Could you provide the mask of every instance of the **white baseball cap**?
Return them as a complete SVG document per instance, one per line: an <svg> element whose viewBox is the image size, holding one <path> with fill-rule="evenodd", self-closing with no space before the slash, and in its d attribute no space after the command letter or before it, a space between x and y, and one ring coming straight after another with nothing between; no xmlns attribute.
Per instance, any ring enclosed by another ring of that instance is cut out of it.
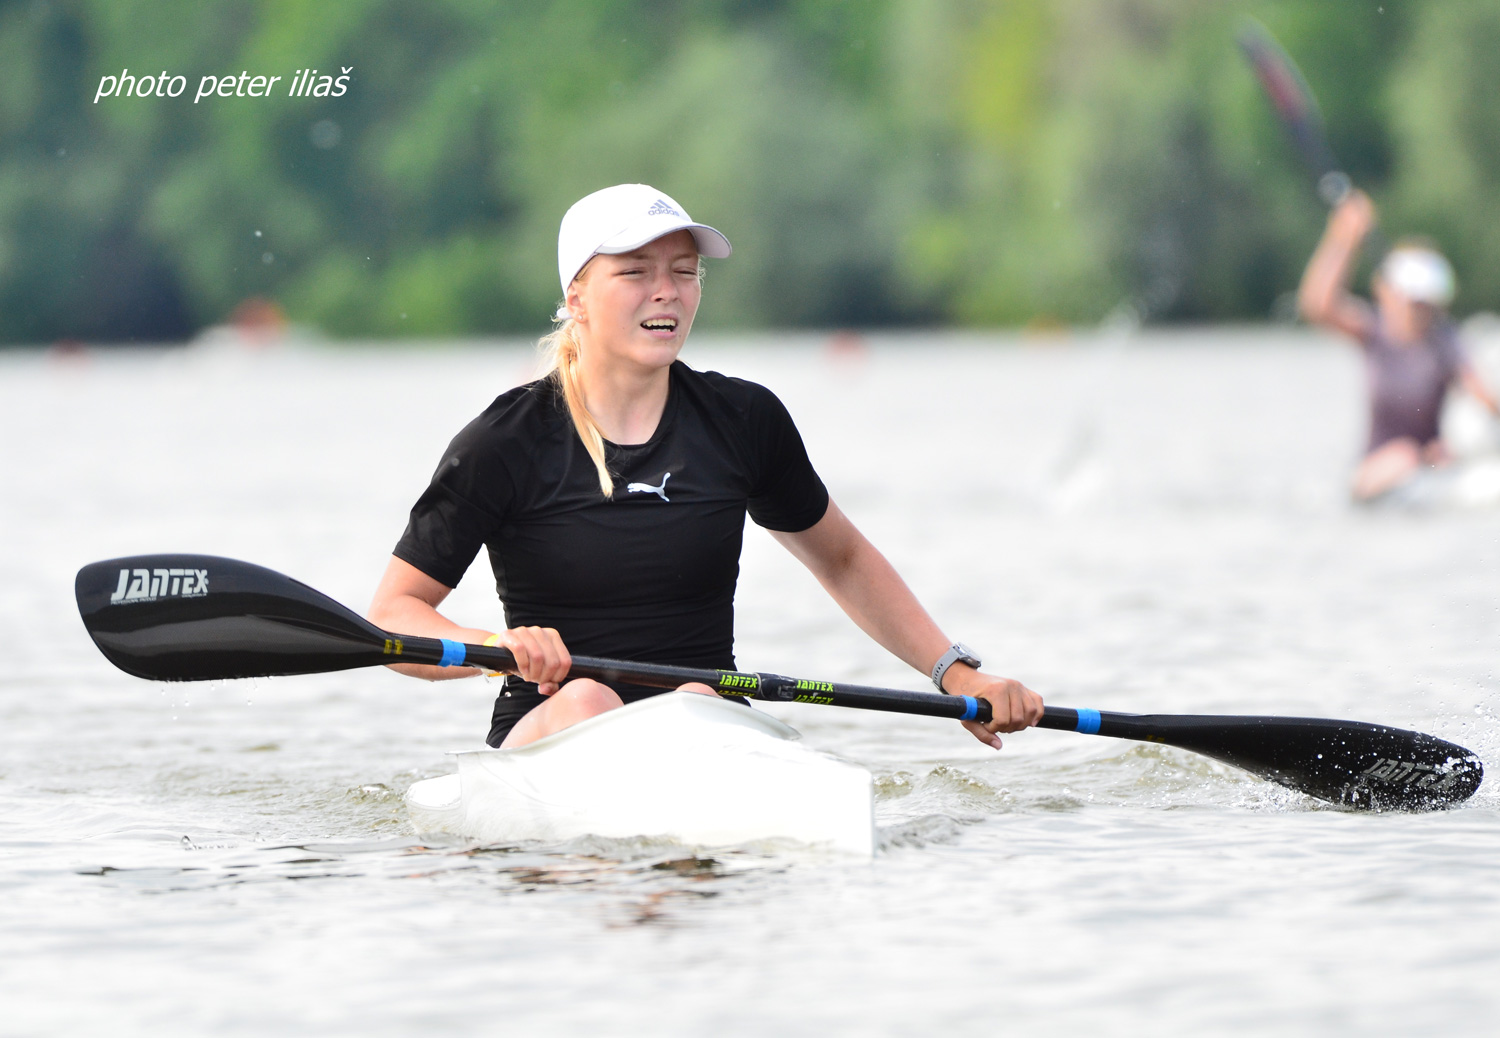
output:
<svg viewBox="0 0 1500 1038"><path fill-rule="evenodd" d="M692 221L680 205L663 192L644 184L622 184L600 190L586 196L571 206L562 219L558 243L558 264L560 280L564 295L575 276L594 255L627 253L667 234L686 229L692 233L700 255L713 258L728 258L732 250L727 238L713 227Z"/></svg>
<svg viewBox="0 0 1500 1038"><path fill-rule="evenodd" d="M1455 279L1452 267L1442 255L1431 249L1423 247L1398 246L1386 256L1379 269L1381 277L1393 287L1413 301L1438 306L1445 306L1452 301L1455 290Z"/></svg>

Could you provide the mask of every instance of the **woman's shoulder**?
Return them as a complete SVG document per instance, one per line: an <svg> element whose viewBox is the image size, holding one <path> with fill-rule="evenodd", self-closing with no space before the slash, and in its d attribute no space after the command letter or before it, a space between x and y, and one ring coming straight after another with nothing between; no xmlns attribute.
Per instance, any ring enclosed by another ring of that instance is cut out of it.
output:
<svg viewBox="0 0 1500 1038"><path fill-rule="evenodd" d="M713 405L747 417L763 413L767 410L784 413L786 409L775 393L767 387L757 382L711 370L696 370L677 360L672 369L674 377L681 386Z"/></svg>
<svg viewBox="0 0 1500 1038"><path fill-rule="evenodd" d="M473 444L516 439L531 440L544 435L567 416L554 380L550 376L517 386L500 394L478 415L468 423L455 439L455 443Z"/></svg>
<svg viewBox="0 0 1500 1038"><path fill-rule="evenodd" d="M559 413L565 413L556 381L550 375L516 386L498 395L474 420L491 424L537 420L549 420Z"/></svg>

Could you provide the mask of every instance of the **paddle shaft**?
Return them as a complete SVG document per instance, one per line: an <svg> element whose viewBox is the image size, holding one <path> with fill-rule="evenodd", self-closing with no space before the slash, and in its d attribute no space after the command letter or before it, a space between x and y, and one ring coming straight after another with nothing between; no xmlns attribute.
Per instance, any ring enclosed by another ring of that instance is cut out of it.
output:
<svg viewBox="0 0 1500 1038"><path fill-rule="evenodd" d="M798 702L974 721L983 725L992 719L991 704L982 698L804 679L764 672L739 672L573 656L569 678L590 678L607 684L626 683L671 689L694 682L709 686L721 694L777 702ZM1047 705L1038 727L1148 741L1163 741L1142 715ZM515 674L516 660L508 649L428 639L404 639L398 652L407 660L445 665L470 665Z"/></svg>
<svg viewBox="0 0 1500 1038"><path fill-rule="evenodd" d="M975 721L986 724L991 718L990 702L978 698L803 679L762 672L754 673L573 656L569 678L588 678L612 685L625 683L672 690L686 683L701 683L724 695L780 702L799 702ZM510 674L518 673L512 652L500 646L480 646L439 639L394 637L389 640L391 661L449 666L474 666ZM1076 715L1065 724L1060 720L1046 726L1074 728ZM1077 711L1048 708L1071 716Z"/></svg>

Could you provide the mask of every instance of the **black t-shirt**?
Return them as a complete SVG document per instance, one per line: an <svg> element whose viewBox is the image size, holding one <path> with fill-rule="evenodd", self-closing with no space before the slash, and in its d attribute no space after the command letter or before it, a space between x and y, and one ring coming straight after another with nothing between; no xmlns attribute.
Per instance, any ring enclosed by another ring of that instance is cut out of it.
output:
<svg viewBox="0 0 1500 1038"><path fill-rule="evenodd" d="M456 586L483 544L487 547L508 626L554 626L574 654L712 668L733 668L733 601L746 514L767 529L794 532L811 527L825 515L829 498L789 414L775 395L761 385L711 372L695 372L680 361L671 365L668 401L654 435L641 445L606 444L606 461L615 480L614 498L603 497L592 461L578 436L556 383L548 377L504 393L452 440L429 486L416 504L394 554L446 586ZM531 688L511 679L506 692Z"/></svg>

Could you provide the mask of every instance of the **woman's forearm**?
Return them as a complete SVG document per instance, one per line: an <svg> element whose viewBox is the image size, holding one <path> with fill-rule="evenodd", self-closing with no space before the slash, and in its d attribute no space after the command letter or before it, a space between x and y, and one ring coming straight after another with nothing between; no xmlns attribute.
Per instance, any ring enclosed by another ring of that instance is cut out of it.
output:
<svg viewBox="0 0 1500 1038"><path fill-rule="evenodd" d="M434 606L412 595L400 595L373 602L368 617L371 622L384 629L402 634L433 638L448 638L456 640L468 640L477 631L462 626L442 615ZM488 635L480 632L480 640Z"/></svg>
<svg viewBox="0 0 1500 1038"><path fill-rule="evenodd" d="M434 638L444 638L471 643L482 643L491 633L480 629L462 627L438 612L437 607L446 597L450 590L400 559L392 558L367 613L368 619L378 627L397 634ZM432 680L445 680L474 676L478 671L468 667L442 667L412 664L391 664L390 669L406 675Z"/></svg>
<svg viewBox="0 0 1500 1038"><path fill-rule="evenodd" d="M830 501L829 512L813 529L797 534L777 534L777 538L803 562L843 611L871 638L918 671L926 674L950 644L947 638L888 560L874 547Z"/></svg>
<svg viewBox="0 0 1500 1038"><path fill-rule="evenodd" d="M413 596L403 595L377 602L370 610L369 619L381 628L398 634L432 638L444 638L472 644L482 643L491 633L478 629L462 627L445 617L430 605ZM434 681L471 677L479 672L471 667L442 667L412 664L390 664L390 669L402 674Z"/></svg>
<svg viewBox="0 0 1500 1038"><path fill-rule="evenodd" d="M1328 324L1337 313L1340 303L1348 292L1359 242L1347 240L1330 228L1309 262L1299 287L1298 300L1299 311L1309 321L1319 324Z"/></svg>
<svg viewBox="0 0 1500 1038"><path fill-rule="evenodd" d="M1363 305L1350 294L1350 286L1357 257L1362 244L1374 224L1375 214L1373 203L1361 192L1355 191L1332 212L1321 240L1306 268L1298 290L1298 308L1303 317L1313 323L1357 336L1363 333L1367 320Z"/></svg>
<svg viewBox="0 0 1500 1038"><path fill-rule="evenodd" d="M951 643L888 560L866 540L847 567L822 582L832 597L857 625L882 646L921 673L927 674Z"/></svg>
<svg viewBox="0 0 1500 1038"><path fill-rule="evenodd" d="M824 518L809 529L794 533L779 532L773 535L808 568L837 603L866 634L915 669L926 675L949 647L949 641L893 567L830 501ZM1017 681L988 674L956 662L944 678L944 691L982 698L990 703L991 719L983 724L977 721L961 722L977 739L998 750L1001 744L998 733L1016 731L1039 722L1043 712L1042 698Z"/></svg>
<svg viewBox="0 0 1500 1038"><path fill-rule="evenodd" d="M1474 368L1466 363L1460 370L1460 380L1465 389L1493 414L1500 414L1500 405L1486 383Z"/></svg>

